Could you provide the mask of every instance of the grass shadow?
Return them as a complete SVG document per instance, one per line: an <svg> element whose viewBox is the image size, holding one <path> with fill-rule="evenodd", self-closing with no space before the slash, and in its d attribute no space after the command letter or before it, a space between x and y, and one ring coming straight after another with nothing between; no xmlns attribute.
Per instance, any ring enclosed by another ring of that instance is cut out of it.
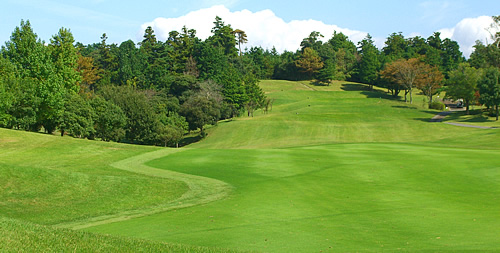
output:
<svg viewBox="0 0 500 253"><path fill-rule="evenodd" d="M399 106L392 106L393 108L406 109L411 109L415 110L417 109L416 107L406 106L407 105L403 106L397 105Z"/></svg>
<svg viewBox="0 0 500 253"><path fill-rule="evenodd" d="M200 141L204 138L199 134L196 135L190 135L186 136L182 139L179 142L179 147L183 147Z"/></svg>
<svg viewBox="0 0 500 253"><path fill-rule="evenodd" d="M330 86L330 83L316 81L312 81L314 82L309 83L315 86Z"/></svg>
<svg viewBox="0 0 500 253"><path fill-rule="evenodd" d="M482 123L495 122L494 118L491 118L487 116L485 116L482 110L478 109L479 110L470 110L470 112L467 116L466 111L458 111L451 114L442 121L455 121L467 123Z"/></svg>
<svg viewBox="0 0 500 253"><path fill-rule="evenodd" d="M341 84L341 89L345 91L363 91L370 90L368 86L363 84L353 83L343 83L345 84Z"/></svg>

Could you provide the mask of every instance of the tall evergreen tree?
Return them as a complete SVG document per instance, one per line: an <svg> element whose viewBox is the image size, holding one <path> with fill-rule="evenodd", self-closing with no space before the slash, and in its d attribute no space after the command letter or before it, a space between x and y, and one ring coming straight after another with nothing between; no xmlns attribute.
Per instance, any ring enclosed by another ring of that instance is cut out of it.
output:
<svg viewBox="0 0 500 253"><path fill-rule="evenodd" d="M214 22L214 26L211 31L212 35L206 41L213 46L217 47L222 48L224 54L230 57L234 57L237 56L237 51L236 47L237 41L235 36L234 31L230 25L226 25L218 15Z"/></svg>
<svg viewBox="0 0 500 253"><path fill-rule="evenodd" d="M378 76L377 75L380 68L379 51L374 44L372 38L368 33L367 37L358 43L360 55L361 55L361 59L358 65L358 77L360 82L368 84L372 88L376 81Z"/></svg>

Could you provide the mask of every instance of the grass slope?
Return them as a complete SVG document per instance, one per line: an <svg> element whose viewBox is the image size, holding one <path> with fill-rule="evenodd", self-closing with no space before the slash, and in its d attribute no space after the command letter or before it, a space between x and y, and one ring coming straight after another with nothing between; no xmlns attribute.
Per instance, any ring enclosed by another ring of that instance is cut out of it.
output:
<svg viewBox="0 0 500 253"><path fill-rule="evenodd" d="M170 244L145 240L127 238L105 235L100 235L86 232L74 231L66 229L59 229L18 220L0 217L0 243L2 252L104 252L204 252L236 252L220 248L211 248L174 244Z"/></svg>
<svg viewBox="0 0 500 253"><path fill-rule="evenodd" d="M436 124L429 124L429 119L438 112L431 110L421 110L414 106L386 98L390 97L379 90L373 91L367 91L365 85L353 84L314 87L322 91L307 90L303 85L295 82L275 81L268 81L261 84L268 96L275 99L271 114L264 115L257 111L254 118L245 117L222 123L214 131L210 131L207 139L192 146L198 148L265 148L288 147L336 143L359 143L432 141L446 137L461 137L471 134L471 130ZM288 88L292 85L296 85L297 89Z"/></svg>
<svg viewBox="0 0 500 253"><path fill-rule="evenodd" d="M4 216L45 224L67 223L84 227L84 231L125 236L117 237L60 229L9 219L1 219L0 233L7 234L8 247L15 252L24 233L49 230L48 241L60 246L61 237L74 238L80 248L91 244L89 251L104 250L84 237L92 237L110 244L115 249L134 249L154 239L162 248L165 243L196 245L204 248L187 247L189 252L218 250L222 248L276 252L415 250L443 251L448 250L499 251L497 236L500 232L500 158L500 131L465 128L427 121L437 112L393 100L380 90L367 91L363 85L352 83L336 83L331 86L314 86L304 82L264 81L261 85L269 97L276 99L272 111L266 115L256 112L254 118L242 117L210 129L208 138L178 152L159 148L84 141L0 129L0 186L8 191L0 191L0 212ZM207 196L219 201L203 201L187 208L177 209L170 203L195 192L197 186L215 186ZM123 215L140 210L170 210L127 220ZM102 224L93 222L109 215L117 218L115 222ZM46 232L36 232L33 236L43 238ZM186 173L193 176L182 176L176 173ZM151 251L165 251L153 247Z"/></svg>
<svg viewBox="0 0 500 253"><path fill-rule="evenodd" d="M110 166L112 162L119 161L126 158L157 150L153 147L148 147L89 141L0 129L0 184L3 188L0 192L0 213L9 217L26 220L42 224L57 224L63 222L83 220L96 216L107 215L122 211L139 209L154 206L177 199L188 190L187 184L179 181L157 177L146 176L117 169Z"/></svg>
<svg viewBox="0 0 500 253"><path fill-rule="evenodd" d="M500 161L498 157L500 146L499 131L462 128L428 121L436 112L422 109L397 101L387 100L383 93L367 91L355 84L332 87L306 87L300 83L267 81L261 84L268 94L276 99L272 113L251 118L240 118L211 129L208 139L194 145L191 149L149 162L149 166L218 179L234 186L234 191L229 198L209 204L91 228L88 231L117 234L170 242L193 243L200 245L274 252L314 252L321 251L428 250L432 251L453 250L500 251L496 238L500 231L500 201Z"/></svg>

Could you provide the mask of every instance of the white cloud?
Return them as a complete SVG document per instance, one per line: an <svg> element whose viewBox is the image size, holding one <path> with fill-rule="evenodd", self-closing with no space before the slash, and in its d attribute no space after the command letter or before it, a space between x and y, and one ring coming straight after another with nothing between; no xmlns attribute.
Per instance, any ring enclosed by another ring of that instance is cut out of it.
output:
<svg viewBox="0 0 500 253"><path fill-rule="evenodd" d="M168 38L168 33L173 30L180 31L183 26L197 31L197 36L201 39L206 39L211 35L211 31L216 16L221 17L224 22L231 25L233 29L240 29L246 32L248 39L248 43L242 46L249 48L255 46L261 46L266 49L270 49L274 46L279 52L288 51L294 51L300 48L301 41L314 31L318 31L325 36L324 41L330 39L334 31L341 32L348 36L350 40L356 43L366 37L367 33L340 27L315 20L294 20L286 22L269 9L255 12L245 10L233 12L223 5L216 5L209 8L201 9L176 18L166 18L160 17L150 22L143 24L138 35L139 41L142 40L142 35L147 26L152 26L158 38L164 41ZM462 51L467 58L472 51L476 40L480 40L486 43L490 35L487 29L493 21L488 15L475 18L465 18L454 27L441 29L441 38L449 38L458 42ZM386 38L374 37L375 44L379 49L383 48ZM218 2L237 2L234 0L204 0ZM445 0L440 7L447 8L448 4ZM417 31L412 33L410 37L421 34Z"/></svg>
<svg viewBox="0 0 500 253"><path fill-rule="evenodd" d="M449 38L458 42L462 51L466 57L469 57L472 52L476 41L479 40L486 44L486 43L491 42L490 34L487 29L489 28L493 21L490 16L481 16L476 18L466 18L459 22L455 27L451 28L445 28L438 31L441 32L441 38Z"/></svg>
<svg viewBox="0 0 500 253"><path fill-rule="evenodd" d="M183 26L197 31L197 36L201 39L205 39L209 37L216 16L221 17L225 24L230 24L233 29L240 29L246 32L248 38L248 42L244 47L261 46L270 50L273 46L280 52L285 50L294 51L298 49L302 40L307 37L312 31L317 31L324 35L326 41L332 36L334 31L341 32L348 36L353 42L357 42L363 39L367 33L339 27L335 25L329 25L320 21L312 20L294 20L286 23L282 18L276 16L274 12L270 10L264 10L256 12L245 10L232 12L223 5L217 5L212 7L191 12L184 16L176 18L157 18L153 21L142 25L140 34L141 38L147 26L152 26L157 36L160 40L167 40L169 32L175 30L180 31ZM380 41L375 39L378 45Z"/></svg>

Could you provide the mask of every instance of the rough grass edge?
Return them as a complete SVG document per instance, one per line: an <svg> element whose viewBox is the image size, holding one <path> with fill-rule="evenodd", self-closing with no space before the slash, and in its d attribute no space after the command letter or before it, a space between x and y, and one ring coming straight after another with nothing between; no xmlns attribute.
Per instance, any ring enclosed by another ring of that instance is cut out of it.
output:
<svg viewBox="0 0 500 253"><path fill-rule="evenodd" d="M186 184L189 189L179 198L171 201L142 209L130 210L108 215L93 217L88 219L57 224L56 227L64 228L79 229L122 221L154 214L171 210L209 203L215 201L225 198L229 195L233 187L226 183L219 180L193 175L155 168L145 165L147 162L167 156L182 151L189 150L184 148L180 149L163 148L156 151L146 153L119 161L111 164L112 167L122 170L136 173L154 177L160 177L180 181Z"/></svg>

